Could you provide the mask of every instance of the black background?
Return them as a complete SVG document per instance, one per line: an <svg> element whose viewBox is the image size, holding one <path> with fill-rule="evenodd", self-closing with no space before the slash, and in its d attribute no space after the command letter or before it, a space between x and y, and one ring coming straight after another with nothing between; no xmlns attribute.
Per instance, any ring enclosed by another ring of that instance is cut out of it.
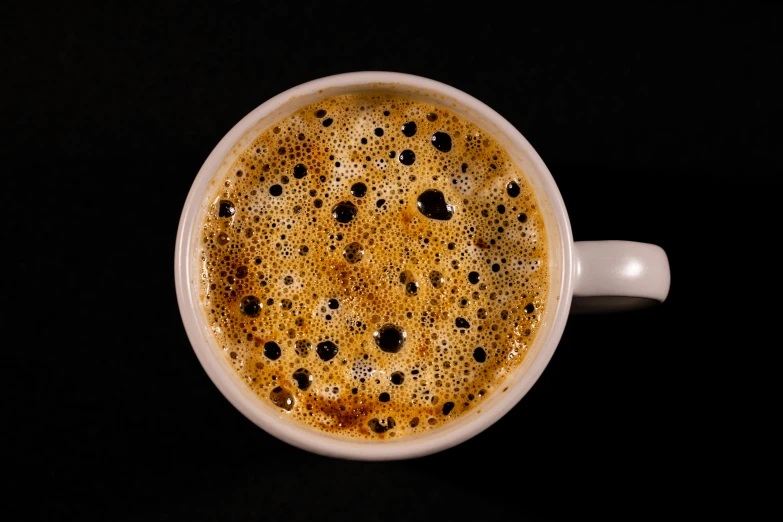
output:
<svg viewBox="0 0 783 522"><path fill-rule="evenodd" d="M780 88L770 71L780 67L781 45L772 13L749 5L662 8L633 2L620 9L516 4L520 15L492 3L396 5L227 2L218 8L151 6L144 8L11 5L3 15L1 106L5 135L6 258L11 261L6 302L15 311L4 324L14 336L4 365L9 383L6 461L11 465L11 493L33 517L48 514L127 520L172 519L347 520L492 519L557 520L592 515L610 519L671 514L678 505L697 515L721 499L719 474L735 458L723 438L732 428L736 373L747 374L753 324L764 315L744 290L771 291L772 280L757 281L769 249L761 238L774 237L780 172ZM530 393L506 416L479 436L445 452L415 460L384 463L347 462L309 454L272 438L243 417L219 394L195 358L179 318L173 282L174 239L180 212L193 178L214 146L239 119L267 99L295 85L327 75L360 70L389 70L426 76L464 90L504 115L536 148L553 173L568 208L576 240L629 239L662 245L671 262L672 284L668 301L657 308L625 314L571 318L552 362Z"/></svg>

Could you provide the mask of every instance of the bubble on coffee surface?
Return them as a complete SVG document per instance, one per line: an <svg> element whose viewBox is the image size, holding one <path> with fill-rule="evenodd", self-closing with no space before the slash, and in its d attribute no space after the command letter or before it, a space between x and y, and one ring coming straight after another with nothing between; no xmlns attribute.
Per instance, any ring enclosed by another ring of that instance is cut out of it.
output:
<svg viewBox="0 0 783 522"><path fill-rule="evenodd" d="M452 147L452 142L451 138L447 133L441 132L437 132L432 135L431 140L432 145L438 150L442 152L449 152Z"/></svg>
<svg viewBox="0 0 783 522"><path fill-rule="evenodd" d="M404 165L409 166L413 165L416 159L415 152L409 149L401 151L399 158L400 163Z"/></svg>
<svg viewBox="0 0 783 522"><path fill-rule="evenodd" d="M329 361L334 358L337 354L339 350L337 345L330 341L325 341L317 344L316 351L318 357L324 361Z"/></svg>
<svg viewBox="0 0 783 522"><path fill-rule="evenodd" d="M301 390L307 390L312 383L313 377L307 369L303 368L298 368L293 374L293 378L296 383L297 387Z"/></svg>
<svg viewBox="0 0 783 522"><path fill-rule="evenodd" d="M253 296L245 296L240 302L240 309L243 315L250 317L255 317L259 315L261 311L262 307L260 301L257 297Z"/></svg>
<svg viewBox="0 0 783 522"><path fill-rule="evenodd" d="M522 172L493 137L446 108L404 98L370 94L335 97L307 106L260 133L215 182L202 228L202 296L211 330L228 363L262 400L316 430L369 440L397 438L433 430L475 410L525 357L547 308L548 262L546 236L536 199Z"/></svg>
<svg viewBox="0 0 783 522"><path fill-rule="evenodd" d="M417 199L417 208L423 215L429 218L446 221L451 219L454 213L454 207L446 202L444 194L440 191L435 189L427 189L420 194Z"/></svg>
<svg viewBox="0 0 783 522"><path fill-rule="evenodd" d="M357 263L363 259L364 255L364 249L362 245L358 242L354 242L349 245L344 249L343 253L345 260L349 263L353 264Z"/></svg>
<svg viewBox="0 0 783 522"><path fill-rule="evenodd" d="M280 386L276 386L270 393L269 397L273 404L287 411L291 411L293 409L295 400L293 394L288 390Z"/></svg>
<svg viewBox="0 0 783 522"><path fill-rule="evenodd" d="M269 341L264 344L263 352L266 357L271 360L277 360L281 355L281 351L280 347L277 343L273 341Z"/></svg>
<svg viewBox="0 0 783 522"><path fill-rule="evenodd" d="M302 164L298 164L294 167L293 171L293 175L295 179L300 179L304 178L307 174L307 168Z"/></svg>
<svg viewBox="0 0 783 522"><path fill-rule="evenodd" d="M231 217L236 213L236 209L234 205L231 201L224 200L220 202L219 212L218 216L226 218Z"/></svg>
<svg viewBox="0 0 783 522"><path fill-rule="evenodd" d="M366 194L367 188L365 184L361 182L357 182L352 185L350 191L353 196L358 197L362 197Z"/></svg>
<svg viewBox="0 0 783 522"><path fill-rule="evenodd" d="M340 223L348 223L352 221L356 215L358 211L357 206L350 202L341 202L336 204L332 210L332 215L334 219Z"/></svg>
<svg viewBox="0 0 783 522"><path fill-rule="evenodd" d="M375 342L382 351L389 353L398 353L403 347L407 337L405 330L396 325L388 324L383 326L373 334Z"/></svg>

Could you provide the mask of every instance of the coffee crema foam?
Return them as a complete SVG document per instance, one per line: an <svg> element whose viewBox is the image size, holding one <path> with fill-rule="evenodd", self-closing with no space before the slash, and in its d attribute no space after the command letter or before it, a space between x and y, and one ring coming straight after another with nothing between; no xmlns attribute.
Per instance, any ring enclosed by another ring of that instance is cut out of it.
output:
<svg viewBox="0 0 783 522"><path fill-rule="evenodd" d="M246 384L266 402L317 430L364 440L406 436L433 429L468 412L494 391L523 359L533 341L546 306L549 278L546 234L537 203L523 174L493 137L474 124L437 105L389 95L357 94L332 97L302 108L259 135L218 182L202 226L202 295L208 320L220 348Z"/></svg>

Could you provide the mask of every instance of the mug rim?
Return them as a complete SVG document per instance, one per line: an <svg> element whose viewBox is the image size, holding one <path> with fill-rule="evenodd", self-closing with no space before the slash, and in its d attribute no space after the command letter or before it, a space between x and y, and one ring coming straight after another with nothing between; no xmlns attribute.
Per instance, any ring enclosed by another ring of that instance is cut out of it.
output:
<svg viewBox="0 0 783 522"><path fill-rule="evenodd" d="M175 283L179 310L191 345L204 370L223 395L245 416L268 433L289 444L320 455L356 460L389 460L420 457L446 449L468 440L493 424L514 407L537 381L558 345L568 317L573 291L573 241L570 223L561 194L550 172L536 151L515 127L490 107L466 93L441 82L418 76L396 72L365 71L332 75L298 85L271 98L247 114L221 139L201 166L188 193L179 222L175 247ZM265 116L294 98L317 93L333 87L360 87L381 84L396 84L442 94L481 114L518 147L527 153L535 166L544 190L536 190L536 196L546 198L558 227L562 260L557 302L546 311L552 314L549 333L531 365L503 398L470 421L437 437L415 440L416 436L384 441L359 441L318 432L308 427L293 429L253 404L224 372L199 325L194 297L194 275L191 270L192 236L201 201L210 189L210 183L222 161L243 135Z"/></svg>

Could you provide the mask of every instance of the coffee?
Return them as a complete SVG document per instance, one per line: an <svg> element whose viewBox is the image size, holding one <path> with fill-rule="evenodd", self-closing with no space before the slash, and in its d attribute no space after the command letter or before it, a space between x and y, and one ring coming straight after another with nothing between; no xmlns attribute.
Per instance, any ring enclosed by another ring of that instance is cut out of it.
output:
<svg viewBox="0 0 783 522"><path fill-rule="evenodd" d="M316 430L362 439L401 437L430 430L463 415L493 392L502 390L505 377L522 361L532 343L546 307L549 279L546 233L535 197L523 174L497 140L474 124L438 105L392 95L353 94L329 98L303 108L261 133L237 158L223 179L218 179L202 228L202 296L207 318L217 343L244 382L267 403Z"/></svg>

